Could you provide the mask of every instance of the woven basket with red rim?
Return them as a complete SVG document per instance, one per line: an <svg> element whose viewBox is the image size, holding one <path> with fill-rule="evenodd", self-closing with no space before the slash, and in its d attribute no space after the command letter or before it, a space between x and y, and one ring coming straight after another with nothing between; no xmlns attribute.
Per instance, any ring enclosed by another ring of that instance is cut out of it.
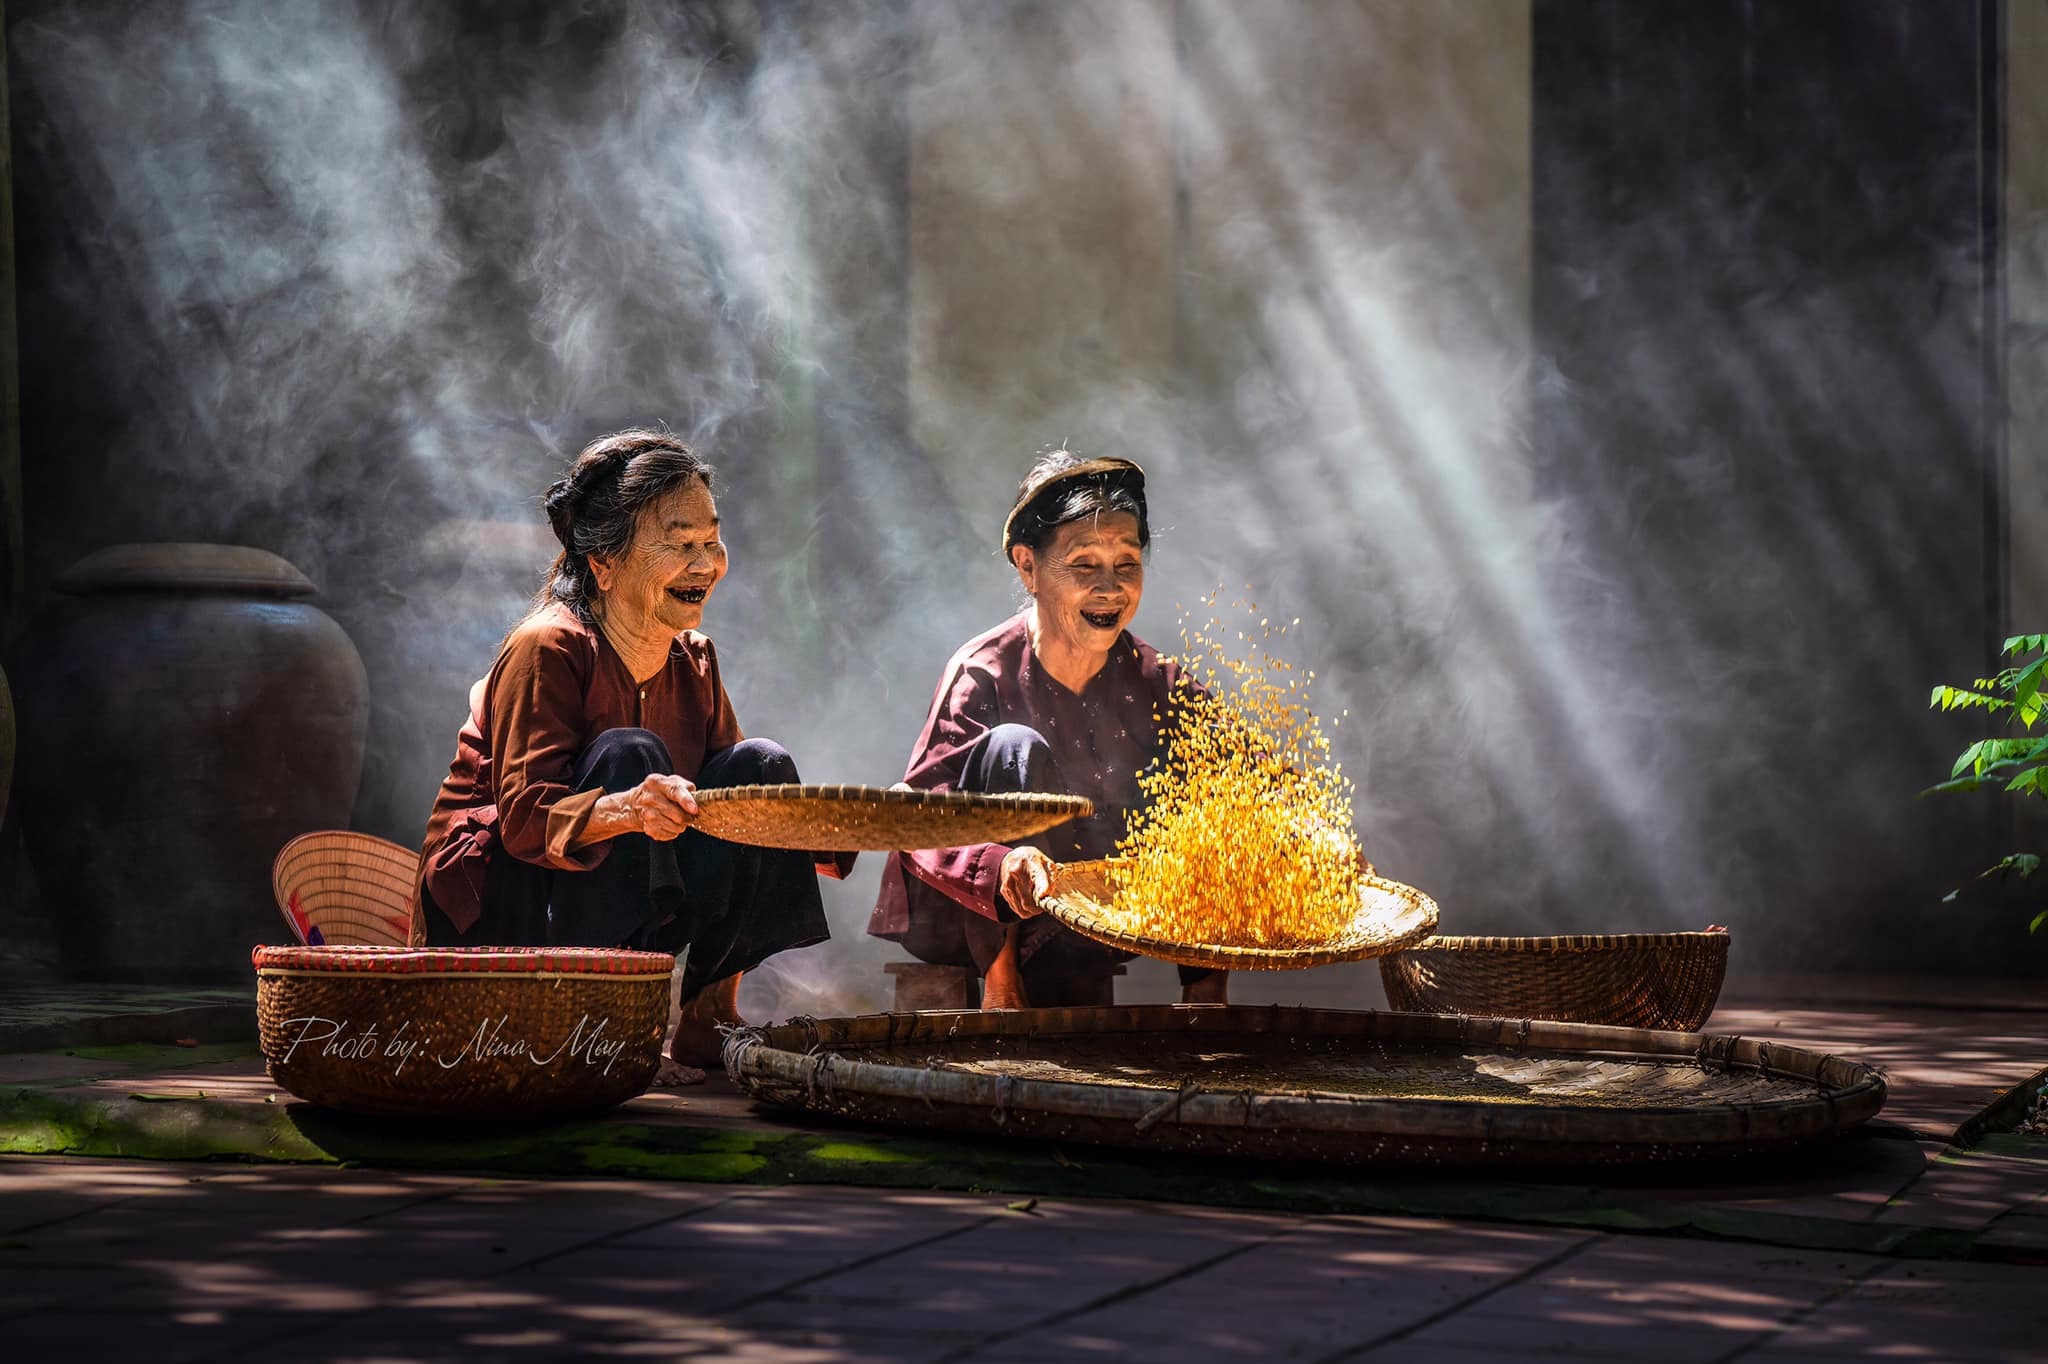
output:
<svg viewBox="0 0 2048 1364"><path fill-rule="evenodd" d="M344 1111L401 1116L456 1118L540 1117L593 1110L618 1104L644 1091L658 1067L667 1018L673 958L666 954L578 948L421 949L385 946L255 948L261 1042L271 1076L281 1087L308 1101Z"/></svg>

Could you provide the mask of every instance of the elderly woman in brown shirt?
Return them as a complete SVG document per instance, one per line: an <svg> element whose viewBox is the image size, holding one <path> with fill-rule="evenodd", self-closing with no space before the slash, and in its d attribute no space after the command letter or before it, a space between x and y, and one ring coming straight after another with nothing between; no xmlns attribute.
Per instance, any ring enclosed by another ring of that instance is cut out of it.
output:
<svg viewBox="0 0 2048 1364"><path fill-rule="evenodd" d="M1060 449L1041 459L1024 480L1003 531L1003 549L1031 602L1021 613L964 644L948 663L904 778L912 788L985 792L1061 792L1091 797L1096 813L1012 846L994 844L891 854L868 932L897 941L923 961L971 967L982 976L985 1009L1103 1002L1112 970L1131 954L1114 952L1041 915L1040 902L1056 862L1110 856L1142 798L1138 777L1161 756L1183 674L1129 631L1142 597L1150 536L1143 470L1127 459L1086 459ZM1181 975L1185 1002L1225 1002L1227 974L1184 966Z"/></svg>
<svg viewBox="0 0 2048 1364"><path fill-rule="evenodd" d="M414 941L437 945L576 945L689 951L682 988L686 1007L665 1078L688 1082L718 1056L717 1024L738 1022L736 994L741 974L777 952L828 938L816 874L844 875L851 859L737 846L693 831L696 787L792 782L798 777L790 755L769 740L744 738L723 685L714 643L698 631L707 600L728 570L708 464L666 431L630 431L595 441L547 493L545 508L562 550L529 614L509 633L489 674L471 689L469 714L429 821L414 909Z"/></svg>

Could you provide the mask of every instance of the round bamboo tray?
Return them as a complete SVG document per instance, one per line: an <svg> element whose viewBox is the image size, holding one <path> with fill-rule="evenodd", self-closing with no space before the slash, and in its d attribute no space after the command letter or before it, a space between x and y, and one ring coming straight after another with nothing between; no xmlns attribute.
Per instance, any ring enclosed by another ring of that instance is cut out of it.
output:
<svg viewBox="0 0 2048 1364"><path fill-rule="evenodd" d="M1716 1004L1726 970L1730 939L1727 932L1522 937L1436 937L1379 961L1389 1005L1396 1010L1516 1017L1692 1032L1703 1026Z"/></svg>
<svg viewBox="0 0 2048 1364"><path fill-rule="evenodd" d="M763 1103L897 1126L1244 1158L1439 1165L1631 1164L1773 1151L1841 1133L1880 1111L1885 1082L1868 1066L1794 1047L1740 1038L1533 1021L1291 1008L1158 1006L903 1014L795 1022L729 1034L723 1058L732 1080Z"/></svg>
<svg viewBox="0 0 2048 1364"><path fill-rule="evenodd" d="M780 784L701 789L694 793L700 812L693 827L729 842L812 851L897 851L1014 841L1093 812L1092 801L1082 797L1046 794L983 794L847 785Z"/></svg>
<svg viewBox="0 0 2048 1364"><path fill-rule="evenodd" d="M309 945L407 945L411 931L411 906L419 865L419 853L378 837L333 829L305 834L289 841L274 860L272 875L273 892L281 915L299 942Z"/></svg>
<svg viewBox="0 0 2048 1364"><path fill-rule="evenodd" d="M469 1119L552 1116L613 1106L643 1092L657 1070L667 1023L672 956L604 949L345 947L259 947L254 952L261 1043L272 1080L301 1099L340 1110L381 1115Z"/></svg>
<svg viewBox="0 0 2048 1364"><path fill-rule="evenodd" d="M1380 956L1429 937L1438 923L1438 910L1433 900L1417 889L1372 874L1360 877L1358 913L1335 940L1312 947L1276 948L1177 942L1128 930L1113 909L1108 860L1094 860L1060 864L1042 903L1047 913L1082 935L1120 950L1188 965L1236 970L1278 970L1301 969Z"/></svg>

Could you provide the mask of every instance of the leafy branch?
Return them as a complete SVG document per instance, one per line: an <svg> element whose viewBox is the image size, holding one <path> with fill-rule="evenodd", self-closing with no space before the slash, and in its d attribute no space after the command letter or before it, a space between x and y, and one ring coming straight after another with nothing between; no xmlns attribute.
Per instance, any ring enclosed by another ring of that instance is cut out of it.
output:
<svg viewBox="0 0 2048 1364"><path fill-rule="evenodd" d="M1979 739L1968 745L1954 763L1949 779L1924 790L1922 796L2000 786L2005 792L2048 799L2048 726L2038 735L2032 731L2048 712L2048 696L2042 689L2048 675L2048 634L2023 634L2006 639L2000 656L2018 661L1988 678L1976 678L1968 688L1938 684L1932 691L1930 706L1945 712L1979 710L2002 719L2007 730L2022 733ZM2028 879L2040 869L2043 859L2039 854L2013 852L1980 874L1979 879L2012 875ZM2033 917L2028 931L2039 931L2048 921L2048 908ZM1956 900L1961 888L1944 897L1944 903Z"/></svg>

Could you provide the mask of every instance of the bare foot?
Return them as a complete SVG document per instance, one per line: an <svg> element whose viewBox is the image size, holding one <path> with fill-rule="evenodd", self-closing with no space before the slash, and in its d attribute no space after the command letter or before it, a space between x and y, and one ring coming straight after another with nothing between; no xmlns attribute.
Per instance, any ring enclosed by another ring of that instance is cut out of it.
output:
<svg viewBox="0 0 2048 1364"><path fill-rule="evenodd" d="M1216 971L1183 985L1182 1000L1183 1004L1227 1004L1228 971Z"/></svg>
<svg viewBox="0 0 2048 1364"><path fill-rule="evenodd" d="M990 975L984 979L981 1006L982 1010L1018 1010L1031 1008L1020 979L1008 979L1000 982L992 970Z"/></svg>
<svg viewBox="0 0 2048 1364"><path fill-rule="evenodd" d="M669 1059L682 1066L715 1068L722 1065L723 1038L719 1026L736 1027L744 1025L735 1005L740 975L736 974L708 984L695 998L683 1004L677 1028L669 1046Z"/></svg>
<svg viewBox="0 0 2048 1364"><path fill-rule="evenodd" d="M706 1082L706 1071L697 1067L685 1065L664 1056L651 1083L653 1087L676 1087L697 1085Z"/></svg>

